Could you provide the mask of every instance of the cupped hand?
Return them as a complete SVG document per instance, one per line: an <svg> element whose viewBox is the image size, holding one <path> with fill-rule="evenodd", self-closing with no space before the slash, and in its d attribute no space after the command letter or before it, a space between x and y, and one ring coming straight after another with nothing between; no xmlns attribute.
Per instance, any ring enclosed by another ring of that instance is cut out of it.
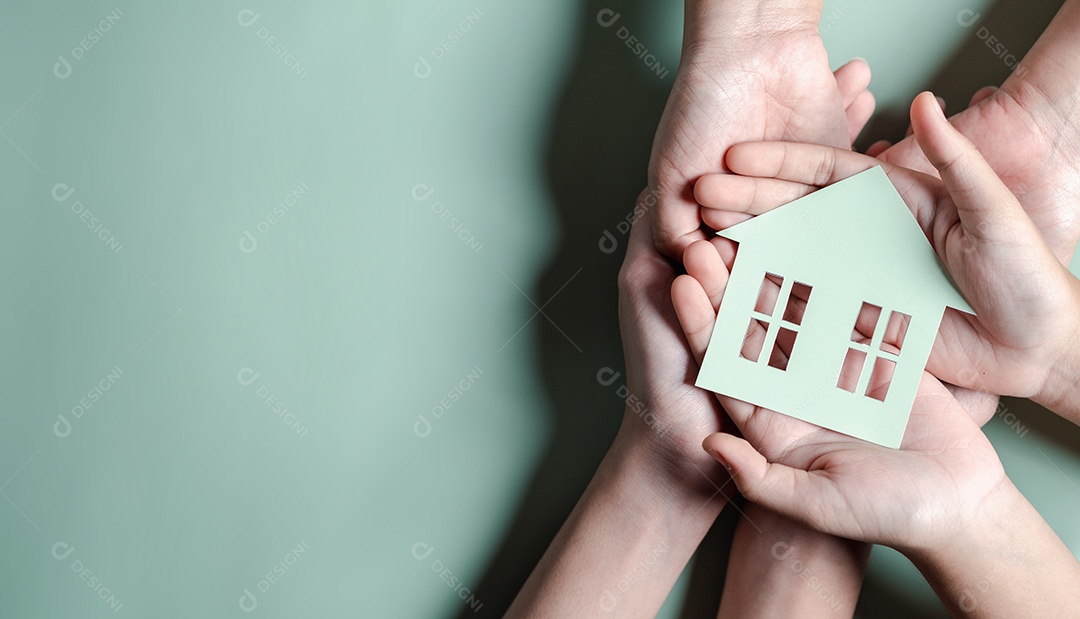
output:
<svg viewBox="0 0 1080 619"><path fill-rule="evenodd" d="M1055 365L1067 356L1069 339L1061 336L1080 327L1080 291L1075 278L1061 265L1026 211L970 142L947 122L932 95L924 92L912 105L912 122L917 143L942 179L889 164L882 165L914 214L949 273L979 316L947 311L927 367L935 376L953 384L1012 396L1031 397L1041 391ZM871 157L833 148L775 142L738 145L728 153L728 166L740 175L713 175L701 178L695 192L702 204L732 216L746 217L761 213L822 187L882 163Z"/></svg>
<svg viewBox="0 0 1080 619"><path fill-rule="evenodd" d="M740 491L751 501L812 528L830 534L902 548L930 544L963 523L962 517L1002 482L1005 473L979 427L993 414L985 395L959 390L957 396L930 375L924 374L900 451L871 444L776 412L722 396L718 397L745 439L726 433L713 434L704 443L708 450L730 469ZM719 239L694 243L686 250L687 274L677 278L672 287L672 299L694 356L700 362L707 348L727 282L734 250L731 240Z"/></svg>
<svg viewBox="0 0 1080 619"><path fill-rule="evenodd" d="M874 98L866 88L870 81L869 65L858 58L832 73L815 22L799 26L780 28L771 34L761 27L751 36L730 35L707 45L687 45L676 80L656 133L649 168L649 190L656 207L652 223L656 245L666 255L679 261L690 242L705 238L699 206L692 196L692 185L702 174L723 172L723 155L731 145L745 141L782 140L828 144L848 148L874 111Z"/></svg>
<svg viewBox="0 0 1080 619"><path fill-rule="evenodd" d="M1080 70L1080 58L1073 52L1052 53L1057 41L1049 38L1028 55L1021 66L1000 88L986 87L975 93L968 108L950 119L954 127L974 144L1024 207L1056 256L1064 264L1069 264L1080 236L1080 126L1075 119L1077 92L1076 70ZM884 142L873 145L868 153L890 163L937 176L938 172L925 156L913 135L892 146ZM1060 35L1075 39L1075 32Z"/></svg>
<svg viewBox="0 0 1080 619"><path fill-rule="evenodd" d="M619 317L626 367L628 397L634 397L628 404L620 432L649 449L656 457L668 479L683 483L700 483L707 478L718 484L716 465L699 447L703 437L722 429L723 412L718 403L709 393L696 388L688 377L696 373L696 364L681 330L668 292L677 275L674 266L653 246L650 229L650 213L643 209L644 215L633 223L626 255L619 274Z"/></svg>

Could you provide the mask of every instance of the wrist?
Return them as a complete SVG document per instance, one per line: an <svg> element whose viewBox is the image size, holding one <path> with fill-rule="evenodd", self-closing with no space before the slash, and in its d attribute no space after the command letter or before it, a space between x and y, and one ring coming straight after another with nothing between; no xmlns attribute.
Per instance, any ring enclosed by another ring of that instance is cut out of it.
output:
<svg viewBox="0 0 1080 619"><path fill-rule="evenodd" d="M685 0L684 50L691 50L708 45L712 42L723 42L735 38L759 38L763 36L794 32L810 32L817 33L824 0Z"/></svg>
<svg viewBox="0 0 1080 619"><path fill-rule="evenodd" d="M1019 491L1006 479L973 510L969 518L950 535L939 539L936 544L903 551L922 573L954 616L1056 616L1073 601L1072 594L1080 577L1080 567L1071 552Z"/></svg>
<svg viewBox="0 0 1080 619"><path fill-rule="evenodd" d="M910 544L898 544L893 546L909 558L920 570L940 573L949 571L950 566L959 564L986 563L987 555L1002 551L1001 539L1009 539L1009 530L1013 523L1009 516L1028 503L1007 477L1003 477L1000 483L976 504L977 508L968 512L962 510L944 526L923 535ZM940 524L939 516L934 516L935 524Z"/></svg>
<svg viewBox="0 0 1080 619"><path fill-rule="evenodd" d="M729 493L717 492L729 480L725 471L700 448L700 440L693 445L680 446L682 441L670 433L670 429L656 424L633 423L633 414L629 411L605 459L613 483L632 489L642 508L654 513L671 513L685 512L697 514L697 520L709 527L727 502L727 496L734 492L733 485L728 487ZM687 451L696 448L694 452Z"/></svg>
<svg viewBox="0 0 1080 619"><path fill-rule="evenodd" d="M1067 317L1057 344L1057 350L1048 364L1043 382L1031 399L1047 409L1071 418L1076 418L1080 413L1080 351L1076 336L1080 333L1080 280L1067 273L1068 282L1068 293L1072 301L1071 310L1064 312Z"/></svg>

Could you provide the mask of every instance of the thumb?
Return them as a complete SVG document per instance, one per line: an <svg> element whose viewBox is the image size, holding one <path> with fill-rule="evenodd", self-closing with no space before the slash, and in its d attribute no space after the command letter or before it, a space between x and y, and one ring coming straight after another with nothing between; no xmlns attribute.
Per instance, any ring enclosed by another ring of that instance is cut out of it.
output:
<svg viewBox="0 0 1080 619"><path fill-rule="evenodd" d="M722 432L711 435L704 440L703 448L727 469L741 494L753 503L808 526L820 530L828 525L822 517L830 511L824 500L833 490L827 480L817 474L775 463L770 463L747 440Z"/></svg>
<svg viewBox="0 0 1080 619"><path fill-rule="evenodd" d="M950 124L932 93L924 92L914 99L911 109L911 119L916 140L926 157L937 170L956 208L965 233L976 239L1003 241L1021 239L1032 240L1031 234L1038 232L1016 198L973 144Z"/></svg>

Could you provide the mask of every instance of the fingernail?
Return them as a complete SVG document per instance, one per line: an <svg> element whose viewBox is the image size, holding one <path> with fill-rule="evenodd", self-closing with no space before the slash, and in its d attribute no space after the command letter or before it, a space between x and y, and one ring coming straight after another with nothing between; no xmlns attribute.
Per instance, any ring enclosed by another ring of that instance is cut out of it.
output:
<svg viewBox="0 0 1080 619"><path fill-rule="evenodd" d="M938 96L934 96L937 103L937 111L940 118L946 118L945 113L946 102L943 97Z"/></svg>
<svg viewBox="0 0 1080 619"><path fill-rule="evenodd" d="M730 474L732 471L731 467L719 452L715 450L710 448L706 448L706 451L726 469Z"/></svg>

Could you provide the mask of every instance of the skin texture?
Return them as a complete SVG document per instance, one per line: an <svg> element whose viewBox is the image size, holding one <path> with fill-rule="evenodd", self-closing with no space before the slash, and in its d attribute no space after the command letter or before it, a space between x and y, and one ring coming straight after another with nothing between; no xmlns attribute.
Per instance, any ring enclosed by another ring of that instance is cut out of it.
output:
<svg viewBox="0 0 1080 619"><path fill-rule="evenodd" d="M976 93L969 108L952 118L951 123L974 144L1024 207L1058 259L1067 264L1080 237L1080 127L1077 120L1080 109L1080 88L1076 78L1080 69L1080 0L1068 0L1025 58L1000 88L987 87ZM868 152L887 162L935 175L935 171L912 136L883 151L888 143L880 143Z"/></svg>
<svg viewBox="0 0 1080 619"><path fill-rule="evenodd" d="M1005 395L1028 397L1044 392L1051 373L1073 354L1069 338L1062 338L1061 333L1074 333L1080 325L1080 292L1077 281L1058 260L1025 210L972 144L948 123L930 92L921 94L912 105L912 124L925 156L939 172L939 178L881 162L873 158L848 151L804 144L754 143L732 147L727 156L729 168L746 176L716 175L699 180L697 196L704 206L723 211L758 214L880 164L906 201L941 260L979 317L950 310L945 316L928 367L933 374L953 384Z"/></svg>
<svg viewBox="0 0 1080 619"><path fill-rule="evenodd" d="M615 442L587 490L513 604L510 616L594 616L614 602L619 616L653 616L733 489L725 472L699 446L702 437L722 429L726 418L715 397L691 384L696 365L671 305L670 288L677 274L671 263L653 246L650 212L635 223L620 277L620 324L623 336L628 389L650 414L628 409ZM802 608L806 617L852 614L869 547L819 533L751 505L746 521L760 524L740 527L732 564L753 567L729 571L721 616L786 616L792 607ZM871 73L864 60L855 60L830 74L816 31L817 15L787 18L779 8L768 19L780 31L772 41L781 49L807 48L823 72L821 90L827 97L833 142L847 146L873 113L874 100L867 89ZM705 26L719 19L730 28L732 14L700 13L726 3L688 3L688 60L679 70L682 85L702 78L702 67L716 68L721 56L699 28L713 36L718 30ZM835 594L833 606L823 606L815 591L802 585L798 573L760 551L780 542L799 548L800 560ZM731 105L728 99L709 95L698 116L682 103L669 104L669 129L673 113L693 122L712 115L715 105ZM790 594L760 599L760 584L765 577ZM647 576L637 575L629 587L625 577L647 563ZM744 75L757 69L749 66L737 70ZM714 164L722 159L723 149L717 149ZM666 548L657 558L655 548ZM646 203L646 191L638 203Z"/></svg>
<svg viewBox="0 0 1080 619"><path fill-rule="evenodd" d="M821 531L896 547L913 559L952 610L978 616L1026 616L1059 615L1071 602L1066 592L1080 584L1080 566L1048 526L1008 481L994 450L980 430L980 420L931 374L925 372L901 449L891 450L826 430L804 428L801 437L775 456L771 437L744 431L745 439L723 432L706 438L702 446L729 470L740 491L750 500ZM952 217L940 244L958 244L970 250L952 258L970 268L971 252L1027 276L1022 266L1009 266L1009 252L1041 250L1038 269L1062 269L1025 212L970 143L947 123L937 102L927 92L913 104L913 130L929 161L935 164L945 182L927 175L911 175L905 196L935 197L923 207L947 212L927 218ZM703 356L730 270L730 242L697 242L687 250L687 272L673 286L673 301L696 358ZM728 157L734 170L756 168L776 172L760 180L775 192L807 190L806 182L826 183L850 159L853 173L877 163L871 159L827 147L775 143L749 145ZM802 423L750 405L724 402L737 424L753 425L756 418L768 419L796 433ZM1011 585L973 593L970 584L983 578L987 563ZM747 193L753 199L740 202L740 195L724 194L724 199L751 212L760 208L754 198L765 191ZM965 281L970 285L986 279L985 273ZM986 297L985 303L1009 304ZM889 174L909 174L896 168ZM1009 240L1004 252L998 245Z"/></svg>
<svg viewBox="0 0 1080 619"><path fill-rule="evenodd" d="M656 200L657 217L653 218L654 238L661 252L678 261L689 243L704 238L698 206L692 196L692 183L703 174L723 171L723 155L732 144L764 140L789 140L850 147L851 133L837 81L829 69L828 59L817 28L821 2L724 2L688 1L687 5L683 60L655 137L649 168L649 189ZM872 109L872 98L864 94L855 110Z"/></svg>
<svg viewBox="0 0 1080 619"><path fill-rule="evenodd" d="M615 606L617 616L653 615L725 501L727 472L695 446L704 432L731 428L713 397L689 387L722 295L735 247L711 237L703 225L719 230L751 214L700 208L693 192L702 175L728 171L723 154L735 143L766 140L819 143L846 149L873 109L873 97L863 93L870 74L857 63L831 77L817 28L821 2L688 0L683 62L658 131L649 170L649 202L658 206L637 224L620 279L620 316L628 362L628 387L654 416L628 409L616 440L586 492L511 609L511 616L594 616ZM867 453L846 438L743 403L724 401L725 410L749 442L729 434L713 434L708 449L733 471L740 490L764 506L749 506L734 547L720 616L792 616L842 616L851 614L865 562L865 546L812 531L808 526L843 535L879 536L906 550L954 612L981 615L994 608L1002 616L1060 616L1063 604L1043 592L1075 591L1075 563L1000 471L1000 464L979 438L976 427L990 417L996 397L945 387L927 375L920 401L936 431L953 443L913 430L905 452ZM1021 203L1059 261L1068 259L1080 231L1075 199L1080 193L1080 133L1073 122L1080 95L1074 76L1080 72L1080 0L1070 0L1029 56L1000 90L979 92L971 108L952 120L980 149ZM857 510L868 506L859 493L828 492L811 503L799 484L768 486L769 468L794 480L817 479L816 483L854 484L879 499L896 490L875 513L887 514L903 499L908 529ZM763 555L778 542L792 543L804 564L828 580L847 605L831 612L813 604L813 593L784 562ZM936 175L913 137L895 146L876 144L873 153L893 163ZM975 585L999 563L1011 586L983 592ZM931 486L910 487L911 474L888 473L889 465L914 468L931 476ZM976 470L941 458L960 447L983 465ZM675 315L664 296L669 287L687 340L679 341ZM688 276L679 276L661 254L684 262ZM1058 385L1077 375L1056 367ZM761 596L762 586L787 595ZM845 506L827 502L845 496Z"/></svg>
<svg viewBox="0 0 1080 619"><path fill-rule="evenodd" d="M678 272L652 245L648 213L634 223L620 278L620 322L627 361L627 390L647 406L647 413L628 407L614 443L583 496L519 594L507 616L540 617L594 616L613 611L618 616L654 616L734 489L727 472L699 446L701 437L722 430L726 420L715 396L693 386L691 377L696 367L694 353L683 337L669 294ZM725 616L785 616L793 606L807 610L804 616L834 616L853 612L867 553L866 546L814 531L763 511L749 515L754 527L744 528L737 551L749 567L729 572L729 588L725 589ZM778 541L798 549L800 559L835 595L834 606L826 606L789 565L765 555ZM760 583L766 578L789 594L760 598Z"/></svg>

